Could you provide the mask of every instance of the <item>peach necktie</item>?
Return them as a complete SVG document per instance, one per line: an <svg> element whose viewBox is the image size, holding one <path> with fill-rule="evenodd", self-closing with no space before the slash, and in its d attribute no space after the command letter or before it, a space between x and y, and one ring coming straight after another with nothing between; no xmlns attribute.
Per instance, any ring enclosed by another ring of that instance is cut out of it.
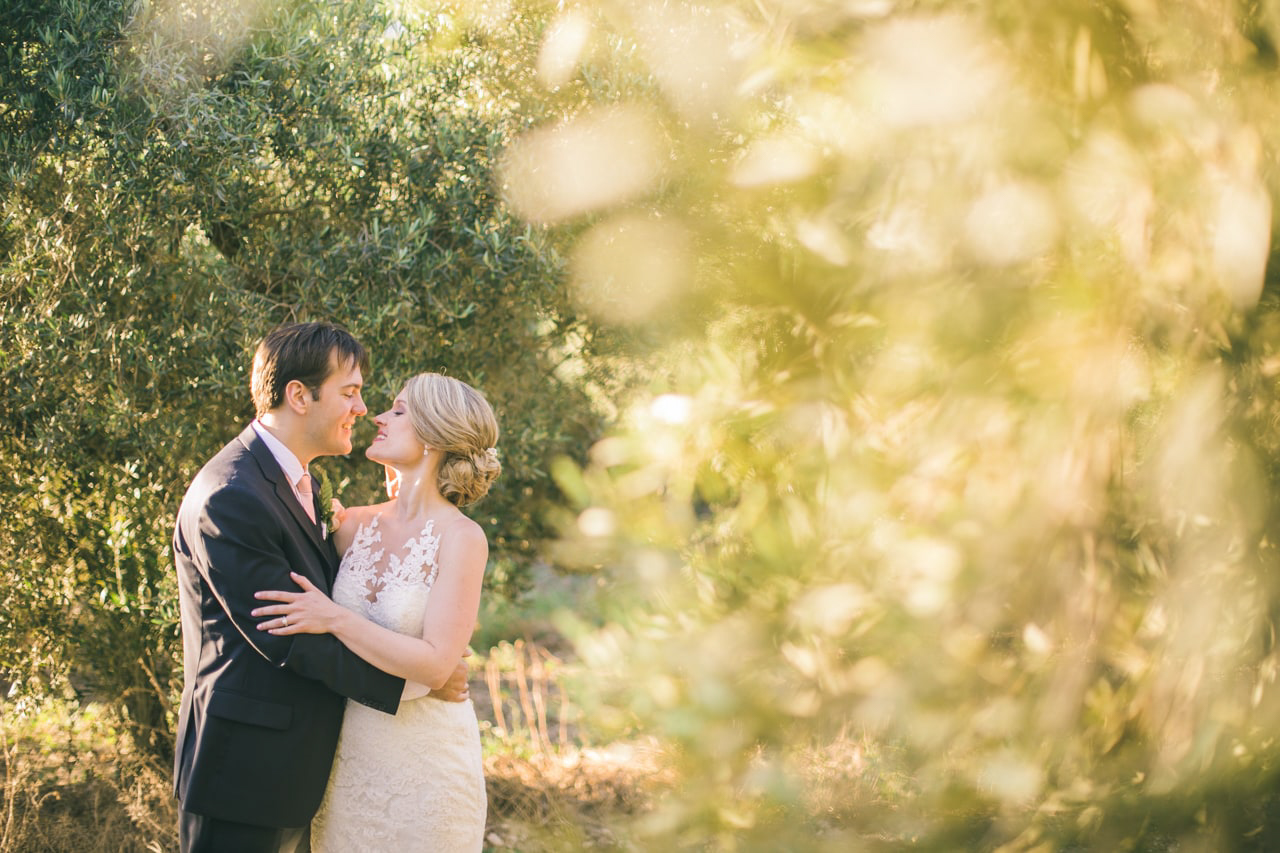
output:
<svg viewBox="0 0 1280 853"><path fill-rule="evenodd" d="M317 520L316 519L311 478L309 474L304 472L297 484L297 490L302 498L301 502L305 511L313 523Z"/></svg>

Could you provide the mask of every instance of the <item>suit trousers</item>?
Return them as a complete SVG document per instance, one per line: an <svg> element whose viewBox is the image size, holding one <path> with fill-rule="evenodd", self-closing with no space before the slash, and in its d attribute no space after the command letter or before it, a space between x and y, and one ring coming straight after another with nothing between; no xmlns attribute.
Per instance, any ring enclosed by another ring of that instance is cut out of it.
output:
<svg viewBox="0 0 1280 853"><path fill-rule="evenodd" d="M310 853L310 827L292 828L266 827L212 818L182 810L180 814L180 850L184 853Z"/></svg>

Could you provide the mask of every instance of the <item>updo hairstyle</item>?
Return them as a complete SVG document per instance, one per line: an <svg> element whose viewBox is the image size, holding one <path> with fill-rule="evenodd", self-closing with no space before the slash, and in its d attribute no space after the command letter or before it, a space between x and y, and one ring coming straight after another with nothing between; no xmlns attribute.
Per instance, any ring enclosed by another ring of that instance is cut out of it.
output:
<svg viewBox="0 0 1280 853"><path fill-rule="evenodd" d="M437 480L439 492L455 506L466 506L484 497L502 469L496 451L499 430L495 414L482 394L464 382L436 373L421 373L409 379L404 387L408 411L418 440L443 454Z"/></svg>

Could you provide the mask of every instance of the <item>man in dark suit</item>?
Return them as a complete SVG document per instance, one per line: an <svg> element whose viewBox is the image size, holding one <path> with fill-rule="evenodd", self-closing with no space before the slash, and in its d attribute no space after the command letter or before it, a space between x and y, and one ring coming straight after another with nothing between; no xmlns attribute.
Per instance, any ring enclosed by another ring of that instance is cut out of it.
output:
<svg viewBox="0 0 1280 853"><path fill-rule="evenodd" d="M293 588L288 572L298 571L328 593L340 560L322 524L307 468L316 457L351 453L351 426L367 411L360 394L368 363L365 349L346 331L332 324L310 323L281 327L264 338L254 358L251 387L258 418L207 463L192 482L179 509L174 538L184 651L184 686L176 734L175 792L181 804L180 831L182 851L306 851L309 824L321 801L334 756L346 697L393 715L406 688L404 680L373 668L329 635L307 634L279 637L258 630L250 612L256 605L255 590ZM466 667L461 665L444 690L431 692L437 699L465 699ZM426 691L408 685L408 696Z"/></svg>

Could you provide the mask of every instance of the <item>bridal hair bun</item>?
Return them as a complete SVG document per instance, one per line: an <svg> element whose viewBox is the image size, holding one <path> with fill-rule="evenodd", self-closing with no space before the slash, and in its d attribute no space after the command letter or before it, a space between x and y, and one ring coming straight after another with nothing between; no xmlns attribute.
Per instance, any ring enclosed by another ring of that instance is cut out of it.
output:
<svg viewBox="0 0 1280 853"><path fill-rule="evenodd" d="M434 373L421 373L407 381L405 391L409 412L417 437L428 447L438 449L443 455L437 482L441 494L456 506L466 506L484 497L502 470L496 447L499 434L498 424L492 408L481 393L460 380Z"/></svg>

